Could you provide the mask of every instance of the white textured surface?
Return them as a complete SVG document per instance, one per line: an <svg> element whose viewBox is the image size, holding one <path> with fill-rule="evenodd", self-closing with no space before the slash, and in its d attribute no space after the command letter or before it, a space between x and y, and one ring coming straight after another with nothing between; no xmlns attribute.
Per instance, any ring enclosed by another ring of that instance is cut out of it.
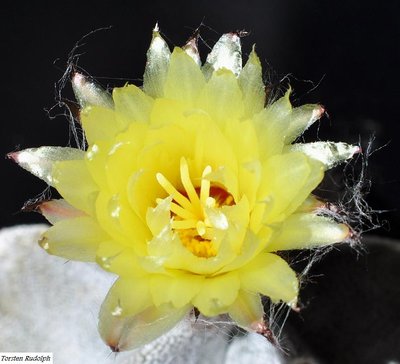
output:
<svg viewBox="0 0 400 364"><path fill-rule="evenodd" d="M275 348L264 339L256 335L235 338L228 344L222 329L212 325L193 324L190 320L183 321L167 335L136 351L114 355L103 343L97 334L97 316L100 305L115 277L100 270L95 265L77 262L67 262L63 259L47 255L36 243L40 235L47 227L43 225L25 225L0 230L0 351L37 351L54 352L54 364L162 364L166 363L181 364L234 364L260 363L277 364L282 363Z"/></svg>

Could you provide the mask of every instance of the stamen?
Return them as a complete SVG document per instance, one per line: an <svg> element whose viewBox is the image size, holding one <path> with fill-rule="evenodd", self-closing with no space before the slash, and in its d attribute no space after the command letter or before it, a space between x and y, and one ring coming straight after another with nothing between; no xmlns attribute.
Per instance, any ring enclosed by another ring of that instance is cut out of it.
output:
<svg viewBox="0 0 400 364"><path fill-rule="evenodd" d="M212 167L208 165L203 169L200 186L195 187L191 179L188 162L183 156L180 161L180 176L182 185L178 191L165 176L160 173L156 174L157 181L169 196L169 200L173 199L169 205L172 230L177 233L182 243L190 252L199 257L206 258L215 257L217 254L217 249L215 245L218 237L216 230L226 230L229 226L229 222L225 214L219 209L226 205L230 206L234 204L233 196L223 188L216 186L212 186L210 181L207 177L212 171ZM165 200L159 199L155 200L159 204Z"/></svg>
<svg viewBox="0 0 400 364"><path fill-rule="evenodd" d="M189 229L196 228L197 222L197 220L174 220L173 222L172 220L171 227L174 229Z"/></svg>
<svg viewBox="0 0 400 364"><path fill-rule="evenodd" d="M192 204L195 209L200 215L201 216L202 215L202 211L199 198L190 178L188 165L186 159L182 157L180 162L180 166L181 180L183 185Z"/></svg>
<svg viewBox="0 0 400 364"><path fill-rule="evenodd" d="M196 215L186 209L183 208L175 203L172 202L170 206L170 210L176 215L182 218L183 219L196 219Z"/></svg>
<svg viewBox="0 0 400 364"><path fill-rule="evenodd" d="M177 190L175 188L161 173L157 173L156 176L157 180L159 183L170 196L172 196L175 201L180 204L183 208L187 210L192 211L192 205L188 199Z"/></svg>
<svg viewBox="0 0 400 364"><path fill-rule="evenodd" d="M202 174L201 188L200 191L200 200L203 205L207 204L206 203L206 199L209 197L210 191L210 182L209 180L205 178L212 170L211 166L207 166L204 170Z"/></svg>

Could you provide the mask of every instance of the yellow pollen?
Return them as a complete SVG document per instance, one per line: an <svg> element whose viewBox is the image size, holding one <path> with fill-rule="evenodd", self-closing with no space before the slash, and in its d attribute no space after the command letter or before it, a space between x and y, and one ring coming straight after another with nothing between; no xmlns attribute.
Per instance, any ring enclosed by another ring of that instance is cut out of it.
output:
<svg viewBox="0 0 400 364"><path fill-rule="evenodd" d="M224 205L230 205L234 204L234 200L232 196L223 189L219 187L213 187L207 177L212 171L211 166L206 166L203 172L200 187L195 187L192 182L189 171L189 166L186 159L182 157L180 161L180 172L181 180L184 191L177 190L168 180L163 174L157 173L156 177L158 182L161 186L173 199L170 206L171 218L172 218L171 227L178 235L183 245L193 254L199 257L209 258L217 255L217 251L212 241L215 227L210 222L205 210L218 208Z"/></svg>
<svg viewBox="0 0 400 364"><path fill-rule="evenodd" d="M177 232L183 245L193 254L199 257L206 258L215 257L217 254L217 252L211 241L206 239L203 239L199 236L198 236L194 230L179 230Z"/></svg>

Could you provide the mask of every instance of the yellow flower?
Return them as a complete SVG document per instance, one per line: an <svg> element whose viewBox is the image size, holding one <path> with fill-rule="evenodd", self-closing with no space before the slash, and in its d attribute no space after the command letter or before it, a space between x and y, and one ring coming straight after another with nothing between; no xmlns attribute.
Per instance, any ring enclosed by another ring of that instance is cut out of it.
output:
<svg viewBox="0 0 400 364"><path fill-rule="evenodd" d="M9 154L14 160L58 190L64 199L44 202L38 208L54 226L44 234L40 244L48 253L75 260L96 262L103 268L119 276L102 305L99 326L100 333L106 343L116 351L135 348L152 340L170 329L194 307L205 316L228 314L240 327L259 332L265 330L261 295L268 296L272 302L285 302L292 307L296 306L299 284L296 274L276 252L280 250L312 248L343 241L348 237L348 227L320 214L321 204L311 193L323 179L325 170L350 157L358 151L358 147L342 143L320 142L307 144L293 143L299 135L324 113L320 105L309 105L293 108L289 100L290 91L267 107L261 65L254 49L243 68L239 36L232 33L223 35L213 48L202 67L194 37L182 48L177 47L171 52L156 28L148 53L142 89L131 84L113 89L112 96L78 73L73 76L73 87L81 109L80 117L88 144L87 151L70 148L44 147Z"/></svg>

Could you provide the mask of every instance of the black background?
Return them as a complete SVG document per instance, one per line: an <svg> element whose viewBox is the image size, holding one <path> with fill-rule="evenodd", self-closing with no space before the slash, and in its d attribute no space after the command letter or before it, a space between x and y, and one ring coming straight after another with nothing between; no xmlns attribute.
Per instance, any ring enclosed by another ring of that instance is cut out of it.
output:
<svg viewBox="0 0 400 364"><path fill-rule="evenodd" d="M398 209L400 204L399 125L398 104L399 94L399 44L398 1L347 1L339 2L323 0L205 1L154 1L38 2L3 2L1 27L2 47L2 94L1 153L44 145L67 145L71 139L67 119L61 115L51 119L47 111L56 104L54 84L65 72L69 52L77 41L95 29L112 26L109 30L100 31L86 38L77 52L82 54L77 65L85 70L106 87L120 86L128 80L139 85L145 62L145 53L151 38L151 30L157 21L170 45L182 45L196 27L203 23L201 32L206 42L212 45L223 32L246 29L251 34L243 39L243 54L248 54L254 42L267 70L266 79L276 82L288 75L295 90L293 100L296 105L311 102L321 102L330 114L307 134L310 140L317 138L361 144L365 150L371 136L375 135L368 167L368 177L372 182L371 191L367 198L372 209L387 211L378 215L382 225L374 234L396 238L400 238L400 215ZM18 212L24 202L41 194L46 185L9 161L1 158L2 183L1 226L44 221L37 214ZM331 336L321 343L316 339L320 334L305 336L313 352L328 362L346 362L345 357L333 357L330 341L341 336L341 330L346 330L346 322L340 328L331 326L327 329ZM50 115L55 116L63 110L52 108ZM375 338L385 334L381 331L373 334ZM67 83L65 95L71 94Z"/></svg>

